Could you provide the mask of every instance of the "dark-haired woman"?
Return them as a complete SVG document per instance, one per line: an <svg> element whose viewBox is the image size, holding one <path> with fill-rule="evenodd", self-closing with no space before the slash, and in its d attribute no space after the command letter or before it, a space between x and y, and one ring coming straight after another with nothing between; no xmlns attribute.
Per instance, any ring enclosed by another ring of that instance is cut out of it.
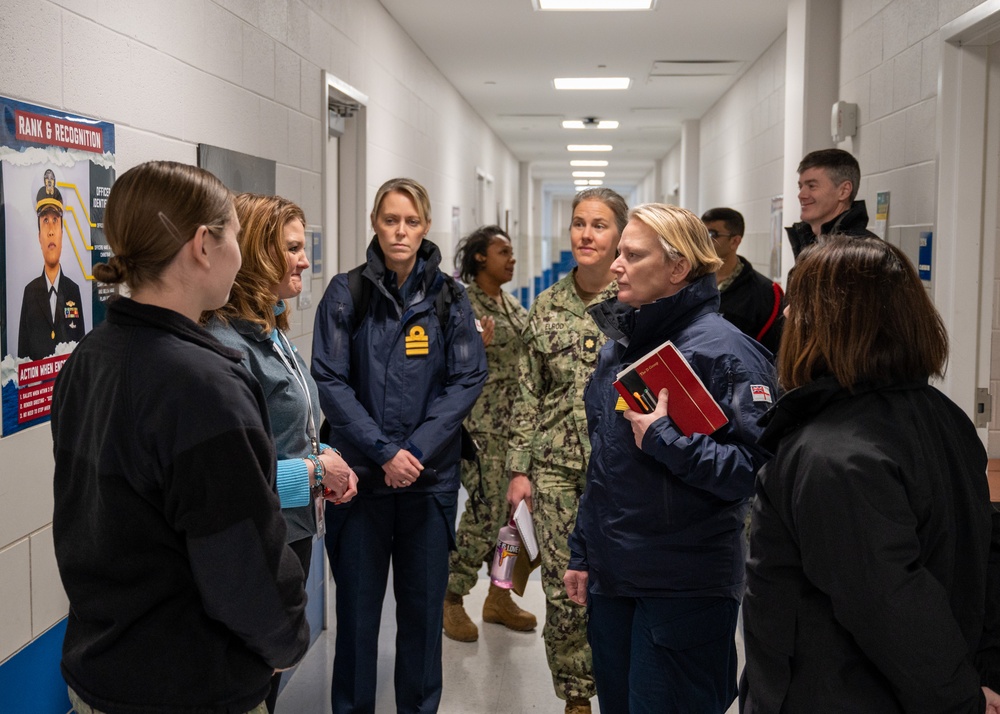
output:
<svg viewBox="0 0 1000 714"><path fill-rule="evenodd" d="M927 382L943 373L947 356L947 331L911 264L896 247L877 239L834 237L802 251L789 286L785 328L778 356L779 380L788 391L771 412L761 442L775 450L775 458L760 472L752 521L747 593L744 602L747 665L741 691L745 712L975 712L999 712L1000 661L997 634L1000 593L1000 553L997 549L997 516L990 504L986 477L987 455L972 423L959 407Z"/></svg>
<svg viewBox="0 0 1000 714"><path fill-rule="evenodd" d="M274 670L292 667L309 646L302 572L294 553L284 545L286 530L274 489L275 454L261 385L240 365L240 354L223 346L197 323L202 313L225 305L242 259L237 241L240 228L229 189L207 171L174 162L150 162L130 169L114 182L104 216L106 237L115 254L107 264L94 265L95 278L109 284L127 283L132 295L109 302L106 320L81 341L55 380L51 422L55 456L53 532L57 562L70 605L61 667L77 712L262 712Z"/></svg>
<svg viewBox="0 0 1000 714"><path fill-rule="evenodd" d="M482 326L489 373L484 389L465 424L479 450L480 469L468 462L463 463L462 482L469 494L456 536L456 550L451 553L449 581L444 603L444 633L458 641L475 641L478 636L477 628L464 609L462 601L475 585L482 565L491 562L498 532L510 513L506 500L508 480L504 466L512 408L518 393L518 361L523 348L521 334L528 312L501 287L512 279L516 261L510 237L497 225L482 226L463 240L456 255L456 264L465 283L473 309ZM509 591L491 584L483 608L483 621L501 624L515 631L531 631L538 625L535 616L514 604ZM484 502L475 501L481 493Z"/></svg>

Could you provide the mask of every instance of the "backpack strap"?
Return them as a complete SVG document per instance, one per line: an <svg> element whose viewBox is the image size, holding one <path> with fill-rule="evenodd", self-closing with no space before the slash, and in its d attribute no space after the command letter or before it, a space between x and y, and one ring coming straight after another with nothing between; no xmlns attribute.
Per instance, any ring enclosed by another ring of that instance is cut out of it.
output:
<svg viewBox="0 0 1000 714"><path fill-rule="evenodd" d="M354 308L353 312L352 335L356 332L367 313L370 301L372 285L369 281L363 278L362 274L368 263L364 263L348 271L347 276L348 287Z"/></svg>
<svg viewBox="0 0 1000 714"><path fill-rule="evenodd" d="M780 311L783 292L781 288L776 282L772 282L772 286L774 295L774 304L769 318L757 335L755 339L759 342L771 328L776 320Z"/></svg>
<svg viewBox="0 0 1000 714"><path fill-rule="evenodd" d="M362 274L368 264L364 263L348 271L347 276L348 287L354 308L353 312L352 333L356 332L367 313L371 298L372 285L370 281L365 279ZM448 322L451 305L454 301L455 291L454 279L444 274L444 281L435 301L435 307L439 322L443 330Z"/></svg>

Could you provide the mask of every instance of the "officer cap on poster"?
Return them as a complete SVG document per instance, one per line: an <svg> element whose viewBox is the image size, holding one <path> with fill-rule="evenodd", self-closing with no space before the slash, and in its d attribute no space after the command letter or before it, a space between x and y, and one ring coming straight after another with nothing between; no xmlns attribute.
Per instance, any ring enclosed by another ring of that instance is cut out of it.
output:
<svg viewBox="0 0 1000 714"><path fill-rule="evenodd" d="M47 169L44 174L43 179L43 186L39 189L36 199L36 214L40 216L47 211L57 212L59 216L63 216L63 206L61 194L55 184L55 174L51 169Z"/></svg>

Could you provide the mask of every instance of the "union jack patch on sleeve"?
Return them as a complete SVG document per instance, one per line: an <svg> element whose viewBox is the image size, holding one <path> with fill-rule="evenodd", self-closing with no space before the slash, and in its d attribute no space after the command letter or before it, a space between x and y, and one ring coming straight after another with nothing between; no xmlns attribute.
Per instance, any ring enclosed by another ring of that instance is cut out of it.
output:
<svg viewBox="0 0 1000 714"><path fill-rule="evenodd" d="M773 403L770 387L763 385L758 385L752 384L750 388L752 396L754 402L759 402L761 401L769 403Z"/></svg>

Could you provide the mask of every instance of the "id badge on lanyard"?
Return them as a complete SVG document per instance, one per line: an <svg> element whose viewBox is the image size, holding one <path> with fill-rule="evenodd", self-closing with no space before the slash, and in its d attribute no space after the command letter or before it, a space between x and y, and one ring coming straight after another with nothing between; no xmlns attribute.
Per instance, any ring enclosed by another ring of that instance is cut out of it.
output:
<svg viewBox="0 0 1000 714"><path fill-rule="evenodd" d="M318 457L320 453L316 432L310 394L305 379L299 372L292 347L280 330L277 334L283 345L288 351L287 359L283 349L274 343L274 350L295 379L302 391L307 410L307 430L311 446L311 453ZM311 490L316 494L313 498L313 513L315 521L317 535L322 538L325 534L325 506L324 487L320 485Z"/></svg>
<svg viewBox="0 0 1000 714"><path fill-rule="evenodd" d="M316 522L316 529L317 535L322 539L325 535L325 505L326 501L321 491L313 500L313 509Z"/></svg>

